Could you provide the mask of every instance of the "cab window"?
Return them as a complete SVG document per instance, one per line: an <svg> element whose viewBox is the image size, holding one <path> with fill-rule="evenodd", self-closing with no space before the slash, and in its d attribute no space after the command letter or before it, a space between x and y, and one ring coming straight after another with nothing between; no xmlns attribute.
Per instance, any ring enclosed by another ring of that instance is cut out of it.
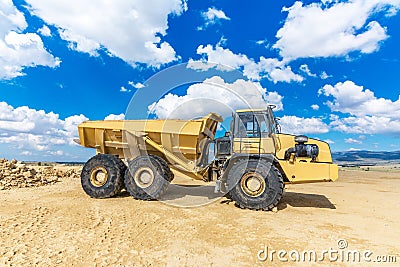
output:
<svg viewBox="0 0 400 267"><path fill-rule="evenodd" d="M270 132L270 126L265 115L264 114L242 113L236 116L235 121L235 126L234 137L241 138L253 138L268 137Z"/></svg>

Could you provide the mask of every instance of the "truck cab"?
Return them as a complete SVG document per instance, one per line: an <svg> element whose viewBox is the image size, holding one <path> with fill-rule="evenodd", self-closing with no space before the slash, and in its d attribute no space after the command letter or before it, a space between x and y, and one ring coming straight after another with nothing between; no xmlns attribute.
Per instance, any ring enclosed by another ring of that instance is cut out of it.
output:
<svg viewBox="0 0 400 267"><path fill-rule="evenodd" d="M237 110L233 117L232 130L233 134L232 138L233 144L233 153L258 154L275 154L279 148L279 143L276 136L277 132L275 120L272 111L272 106L270 106L266 109L248 110Z"/></svg>
<svg viewBox="0 0 400 267"><path fill-rule="evenodd" d="M225 162L225 166L227 171L240 159L257 159L270 162L278 168L283 177L285 183L293 183L335 181L338 177L338 170L337 165L332 163L332 159L329 144L321 140L309 138L303 135L295 135L280 133L278 125L273 113L274 106L271 105L264 109L248 109L238 110L232 115L232 119L230 132L224 137L216 139L216 154L217 158Z"/></svg>

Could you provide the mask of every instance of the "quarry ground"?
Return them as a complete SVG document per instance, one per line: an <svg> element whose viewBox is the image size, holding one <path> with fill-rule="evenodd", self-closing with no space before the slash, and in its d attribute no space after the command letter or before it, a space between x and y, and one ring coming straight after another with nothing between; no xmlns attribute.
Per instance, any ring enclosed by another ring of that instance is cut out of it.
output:
<svg viewBox="0 0 400 267"><path fill-rule="evenodd" d="M367 171L359 169L340 169L338 182L294 185L288 185L276 213L239 209L225 198L219 199L208 205L195 208L179 208L157 201L137 201L125 193L111 199L91 199L82 191L79 178L65 178L55 184L33 188L18 188L0 191L0 266L269 266L292 265L311 266L321 264L316 260L295 262L297 252L315 250L319 259L324 250L338 250L339 254L325 255L323 265L341 266L354 264L340 258L340 253L352 250L362 252L370 250L369 262L360 261L362 266L396 266L400 261L400 169L388 168L371 168ZM397 263L378 264L379 256L397 256ZM288 252L278 260L277 253L269 255L274 250Z"/></svg>

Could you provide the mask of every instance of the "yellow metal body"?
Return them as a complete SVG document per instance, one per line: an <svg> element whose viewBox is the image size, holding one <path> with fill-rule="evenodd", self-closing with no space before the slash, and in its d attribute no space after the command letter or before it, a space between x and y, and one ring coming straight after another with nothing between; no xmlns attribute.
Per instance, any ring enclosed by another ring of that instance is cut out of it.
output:
<svg viewBox="0 0 400 267"><path fill-rule="evenodd" d="M275 145L276 143L275 138L234 138L233 143L233 151L234 153L255 154L275 154L276 150L276 146Z"/></svg>
<svg viewBox="0 0 400 267"><path fill-rule="evenodd" d="M319 151L318 157L317 157L315 162L312 162L310 158L295 157L285 160L285 153L288 148L295 146L294 136L287 134L277 134L276 136L278 145L278 149L276 153L276 157L278 160L280 166L290 183L320 182L325 181L334 181L338 179L338 166L332 163L332 158L329 146L327 143L319 140L309 138L305 144L314 144L318 145Z"/></svg>
<svg viewBox="0 0 400 267"><path fill-rule="evenodd" d="M319 152L315 162L311 162L311 158L293 157L289 159L285 159L285 152L290 148L295 146L294 135L284 134L272 134L271 137L263 138L234 138L233 143L233 153L254 154L274 154L279 164L280 169L287 179L286 183L324 182L322 181L334 181L338 179L338 166L332 163L332 159L329 145L325 142L311 138L304 144L318 144ZM249 112L247 110L243 112Z"/></svg>
<svg viewBox="0 0 400 267"><path fill-rule="evenodd" d="M287 149L295 147L296 144L294 135L277 133L263 129L259 129L261 137L241 138L235 136L233 139L233 153L250 154L273 154L278 163L277 166L281 171L285 178L285 183L300 183L311 182L334 181L338 179L338 166L332 163L332 158L329 145L325 142L318 140L309 138L305 144L314 144L318 146L319 152L317 157L313 162L311 158L305 157L295 157L294 153L288 159L284 157ZM243 110L237 110L235 114L244 114L248 113L259 114L268 114L273 117L271 109L245 109Z"/></svg>
<svg viewBox="0 0 400 267"><path fill-rule="evenodd" d="M171 163L171 167L196 179L203 179L202 169L197 168L197 163L201 157L207 140L213 140L215 135L218 123L222 121L222 117L215 113L212 113L200 119L194 120L121 120L99 121L87 121L80 124L78 128L80 143L84 147L95 148L98 154L112 154L117 155L121 158L134 158L140 155L149 154L154 154L159 156Z"/></svg>

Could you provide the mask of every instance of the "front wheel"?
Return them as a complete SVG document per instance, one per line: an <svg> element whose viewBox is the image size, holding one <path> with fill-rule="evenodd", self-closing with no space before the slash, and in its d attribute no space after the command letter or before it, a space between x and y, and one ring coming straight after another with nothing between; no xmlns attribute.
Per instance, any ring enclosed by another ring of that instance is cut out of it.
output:
<svg viewBox="0 0 400 267"><path fill-rule="evenodd" d="M229 195L239 207L257 210L271 210L277 205L281 198L283 193L283 179L281 174L277 168L271 164L261 159L250 159L248 160L239 160L231 169L228 174L228 178L227 181L229 190Z"/></svg>

